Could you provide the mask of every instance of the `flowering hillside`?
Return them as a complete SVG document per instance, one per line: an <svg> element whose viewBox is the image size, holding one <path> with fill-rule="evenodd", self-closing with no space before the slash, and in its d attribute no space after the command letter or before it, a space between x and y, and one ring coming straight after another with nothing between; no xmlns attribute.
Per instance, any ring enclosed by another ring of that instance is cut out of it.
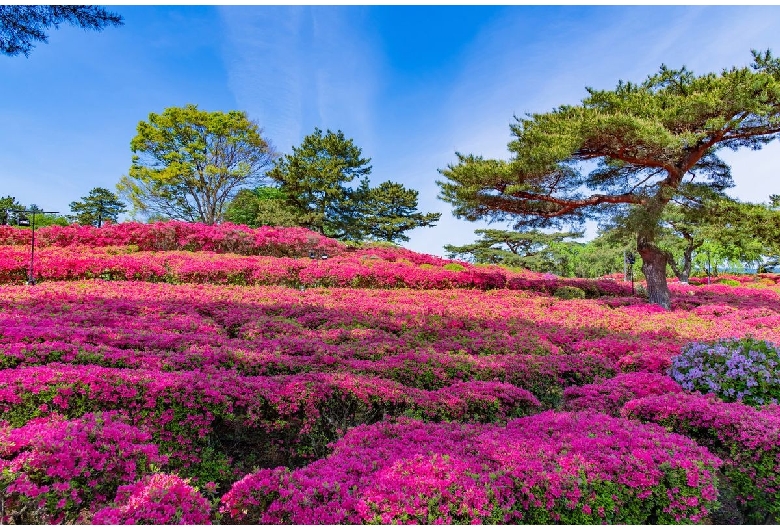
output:
<svg viewBox="0 0 780 530"><path fill-rule="evenodd" d="M306 230L129 223L102 228L58 227L40 231L43 247L36 251L36 286L24 285L29 248L22 230L2 228L0 254L0 445L2 522L123 524L282 523L711 523L774 522L780 514L780 381L775 359L780 337L780 291L772 275L736 286L671 284L675 297L672 312L644 303L623 281L566 279L450 261L389 247L352 249ZM721 365L695 356L718 350Z"/></svg>

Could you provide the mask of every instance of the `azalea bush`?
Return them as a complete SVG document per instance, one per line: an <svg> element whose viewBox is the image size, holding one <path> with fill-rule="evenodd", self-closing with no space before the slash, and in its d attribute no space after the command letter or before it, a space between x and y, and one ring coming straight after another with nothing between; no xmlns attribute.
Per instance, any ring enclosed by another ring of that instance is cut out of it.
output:
<svg viewBox="0 0 780 530"><path fill-rule="evenodd" d="M777 522L780 512L780 407L774 405L759 410L741 403L725 403L712 395L706 396L682 393L653 396L630 401L624 407L622 413L625 417L656 423L673 431L691 438L723 459L722 473L728 480L720 486L725 490L734 490L739 508L747 521L753 523Z"/></svg>
<svg viewBox="0 0 780 530"><path fill-rule="evenodd" d="M680 355L673 358L669 375L686 390L713 393L725 401L741 401L750 405L777 404L780 399L780 349L773 343L746 337L741 339L723 340L711 342L695 342L686 346Z"/></svg>
<svg viewBox="0 0 780 530"><path fill-rule="evenodd" d="M113 506L104 508L96 512L90 524L111 525L138 525L142 524L159 525L175 525L210 524L211 506L208 500L186 481L175 475L152 474L133 484L119 487Z"/></svg>
<svg viewBox="0 0 780 530"><path fill-rule="evenodd" d="M412 420L354 428L336 444L332 455L295 471L282 468L261 470L242 479L223 497L221 510L231 521L247 524L469 523L582 524L610 523L659 524L701 520L711 512L717 492L714 471L720 460L688 439L661 429L596 414L547 413L511 422L504 428L456 424L427 424Z"/></svg>
<svg viewBox="0 0 780 530"><path fill-rule="evenodd" d="M344 245L303 229L254 229L226 224L213 227L175 222L43 229L35 262L38 285L26 286L29 231L0 226L0 284L0 463L3 467L2 522L74 522L99 524L314 523L670 523L773 522L777 512L777 407L747 402L772 381L757 377L771 370L769 346L780 343L780 292L770 276L736 286L671 284L673 307L669 312L630 294L630 285L617 279L586 280L458 262L387 246ZM711 348L740 343L723 365L756 377L756 386L718 379L719 389L730 383L743 402L730 403L696 394L692 368L680 369L681 351L715 362ZM309 251L328 253L327 260L310 260ZM668 375L673 365L686 375L678 381ZM713 511L716 495L724 508ZM694 342L707 346L696 354Z"/></svg>
<svg viewBox="0 0 780 530"><path fill-rule="evenodd" d="M77 225L43 227L36 231L36 247L64 247L87 246L92 248L133 246L133 250L160 251L178 250L227 252L248 255L295 256L307 255L310 250L337 252L343 249L343 245L336 241L304 228L297 227L287 228L266 226L255 228L229 223L214 225L176 221L151 223L128 222L117 224L106 224L101 228ZM0 225L0 245L29 245L31 241L31 231Z"/></svg>
<svg viewBox="0 0 780 530"><path fill-rule="evenodd" d="M330 444L352 426L379 421L388 416L407 415L439 421L494 422L529 414L541 405L530 392L505 383L466 382L432 391L410 388L392 381L347 374L305 374L282 377L242 377L233 372L160 372L148 370L50 364L45 366L0 371L0 417L17 427L53 411L73 418L89 412L118 408L125 411L130 421L151 433L155 442L172 456L172 463L185 475L198 477L200 482L227 480L229 456L235 457L238 468L275 462L296 463L324 455ZM225 451L216 453L208 448L215 446Z"/></svg>
<svg viewBox="0 0 780 530"><path fill-rule="evenodd" d="M151 435L129 424L121 415L97 412L69 421L57 416L30 420L23 427L13 428L7 425L0 428L0 491L2 511L0 521L4 523L25 524L53 524L83 522L82 517L107 504L114 496L119 486L142 477L156 466L165 464L167 459L151 441Z"/></svg>
<svg viewBox="0 0 780 530"><path fill-rule="evenodd" d="M579 386L572 386L565 389L563 399L563 409L571 411L586 411L599 412L618 417L624 404L634 399L648 396L672 394L682 392L680 385L667 376L654 373L638 372L640 373L626 373L620 374L613 378L587 385Z"/></svg>

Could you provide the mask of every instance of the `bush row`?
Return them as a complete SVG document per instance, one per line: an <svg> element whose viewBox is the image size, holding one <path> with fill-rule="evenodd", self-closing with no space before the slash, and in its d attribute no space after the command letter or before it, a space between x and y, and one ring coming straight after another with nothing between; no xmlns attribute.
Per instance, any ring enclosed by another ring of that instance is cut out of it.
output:
<svg viewBox="0 0 780 530"><path fill-rule="evenodd" d="M335 444L333 454L295 471L282 468L260 470L236 483L223 498L221 510L231 521L246 524L358 524L362 523L517 524L668 524L704 521L713 508L717 492L715 473L719 460L687 438L666 432L663 428L595 414L546 413L514 421L504 427L452 424L427 424L411 420L357 427Z"/></svg>
<svg viewBox="0 0 780 530"><path fill-rule="evenodd" d="M246 226L227 223L212 225L173 221L146 224L135 222L108 224L100 228L76 225L43 227L36 230L36 247L62 247L87 246L92 248L126 246L132 246L135 250L158 251L186 250L191 251L208 251L249 255L298 256L308 255L309 250L332 252L342 251L344 247L341 243L304 228L297 227L287 228L266 226L254 229ZM30 245L32 231L8 226L0 226L0 245Z"/></svg>
<svg viewBox="0 0 780 530"><path fill-rule="evenodd" d="M56 413L72 418L104 410L121 410L133 424L152 433L154 442L172 458L172 466L186 475L199 478L197 483L230 481L230 470L277 463L298 463L327 454L329 444L354 425L379 421L386 417L406 415L430 421L493 422L529 414L540 410L540 403L530 392L506 383L473 381L459 383L433 391L415 389L387 380L343 374L308 374L284 377L244 377L228 372L168 372L51 364L44 366L0 371L0 418L19 428L36 418ZM231 468L228 457L236 458Z"/></svg>
<svg viewBox="0 0 780 530"><path fill-rule="evenodd" d="M627 285L611 281L542 277L521 273L513 273L499 267L451 267L446 261L430 257L443 263L439 265L422 266L405 259L370 259L373 251L343 254L324 260L291 257L245 256L209 252L191 253L180 251L158 252L122 252L116 249L80 246L65 248L51 247L38 250L33 274L38 281L75 280L98 278L106 280L134 280L151 282L241 285L283 285L293 287L333 287L443 289L458 288L527 290L551 294L563 288L580 290L589 297L627 295L630 289ZM0 283L25 283L29 271L29 252L21 245L0 248Z"/></svg>

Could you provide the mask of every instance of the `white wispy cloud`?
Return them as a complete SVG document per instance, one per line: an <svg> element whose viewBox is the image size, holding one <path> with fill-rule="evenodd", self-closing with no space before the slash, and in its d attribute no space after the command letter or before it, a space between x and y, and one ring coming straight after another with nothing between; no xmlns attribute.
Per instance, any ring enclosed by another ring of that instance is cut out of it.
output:
<svg viewBox="0 0 780 530"><path fill-rule="evenodd" d="M376 73L370 43L351 23L352 12L344 8L308 6L262 6L242 7L232 6L219 9L226 36L224 55L229 77L229 85L240 107L261 123L278 150L287 152L315 127L341 129L364 142L373 142L372 111Z"/></svg>

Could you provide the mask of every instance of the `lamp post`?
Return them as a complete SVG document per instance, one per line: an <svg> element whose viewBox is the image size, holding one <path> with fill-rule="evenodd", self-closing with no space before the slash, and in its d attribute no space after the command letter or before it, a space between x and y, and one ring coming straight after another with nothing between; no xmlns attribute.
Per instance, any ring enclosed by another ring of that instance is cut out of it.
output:
<svg viewBox="0 0 780 530"><path fill-rule="evenodd" d="M32 231L31 244L31 251L27 285L35 285L34 270L34 259L35 237L35 217L36 213L41 214L55 214L60 212L52 211L43 211L36 208L35 209L25 210L8 210L8 211L20 214L18 221L18 226L30 226ZM31 222L24 214L31 214Z"/></svg>
<svg viewBox="0 0 780 530"><path fill-rule="evenodd" d="M630 278L632 290L632 295L636 294L635 293L634 283L633 266L635 264L636 258L634 254L629 251L625 251L624 256L624 267L625 275L624 277L627 281L629 277Z"/></svg>

